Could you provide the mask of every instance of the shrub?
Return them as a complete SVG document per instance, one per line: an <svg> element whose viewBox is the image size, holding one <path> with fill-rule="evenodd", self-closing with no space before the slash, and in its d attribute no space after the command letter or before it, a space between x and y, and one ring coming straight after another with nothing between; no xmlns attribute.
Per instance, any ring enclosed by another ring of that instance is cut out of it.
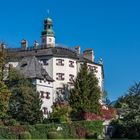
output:
<svg viewBox="0 0 140 140"><path fill-rule="evenodd" d="M19 138L20 139L31 139L31 134L27 131L20 133Z"/></svg>
<svg viewBox="0 0 140 140"><path fill-rule="evenodd" d="M12 132L10 128L6 126L1 126L0 129L0 139L16 139L17 137L17 135L13 133Z"/></svg>
<svg viewBox="0 0 140 140"><path fill-rule="evenodd" d="M97 136L101 134L103 129L102 121L77 121L75 122L70 123L72 124L67 123L63 123L59 124L55 123L44 124L28 125L10 126L1 126L0 129L0 139L17 139L18 137L23 138L23 137L21 136L26 136L30 138L31 135L32 139L44 139L48 138L53 139L57 138L62 139L62 138L67 139L85 138L89 138L93 136L92 134L97 134ZM24 138L25 139L26 137Z"/></svg>
<svg viewBox="0 0 140 140"><path fill-rule="evenodd" d="M77 127L79 128L76 128L76 133L78 136L78 138L85 138L86 134L86 129L81 127Z"/></svg>
<svg viewBox="0 0 140 140"><path fill-rule="evenodd" d="M61 134L58 134L58 132L48 132L47 137L47 138L52 139L62 139L62 138Z"/></svg>
<svg viewBox="0 0 140 140"><path fill-rule="evenodd" d="M97 133L86 133L86 139L97 139Z"/></svg>

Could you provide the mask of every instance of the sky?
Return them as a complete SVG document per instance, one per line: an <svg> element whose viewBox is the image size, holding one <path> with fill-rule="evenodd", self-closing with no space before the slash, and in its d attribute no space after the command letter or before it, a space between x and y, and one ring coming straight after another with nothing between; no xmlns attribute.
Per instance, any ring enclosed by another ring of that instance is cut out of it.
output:
<svg viewBox="0 0 140 140"><path fill-rule="evenodd" d="M63 44L72 48L73 47L79 45L81 46L81 52L87 48L93 48L95 55L95 59L98 63L99 58L102 58L104 62L104 75L105 73L104 86L105 90L108 92L108 96L112 101L125 94L130 86L134 85L135 82L140 82L140 7L140 0L0 0L0 40L5 42L10 47L20 47L20 41L23 39L27 39L31 47L33 44L34 40L38 40L40 42L41 31L43 30L43 21L47 16L47 10L49 9L50 13L50 17L53 19L55 35L56 35L56 43Z"/></svg>

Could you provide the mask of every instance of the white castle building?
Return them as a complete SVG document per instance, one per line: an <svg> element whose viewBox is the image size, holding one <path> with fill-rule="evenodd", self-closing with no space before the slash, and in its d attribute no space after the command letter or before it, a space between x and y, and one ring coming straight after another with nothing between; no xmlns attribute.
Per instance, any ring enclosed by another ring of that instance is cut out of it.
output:
<svg viewBox="0 0 140 140"><path fill-rule="evenodd" d="M38 42L39 41L35 41L33 47L28 47L28 43L26 40L22 40L21 43L21 48L15 48L10 49L10 48L5 49L5 51L7 55L8 66L11 65L22 72L25 76L26 77L32 79L33 82L36 86L37 91L40 93L40 96L43 102L42 106L43 114L44 112L44 117L48 117L49 113L53 111L51 107L55 101L56 101L61 98L62 100L67 94L67 88L72 88L73 86L73 81L76 77L83 62L87 62L88 69L93 72L94 72L98 79L101 90L103 90L103 82L104 78L103 65L101 60L98 64L94 60L94 53L92 49L87 49L82 53L80 53L80 46L78 46L73 49L59 45L56 45L55 40L55 35L53 29L53 23L51 18L48 18L44 20L44 30L41 35L41 39L42 41L40 46Z"/></svg>

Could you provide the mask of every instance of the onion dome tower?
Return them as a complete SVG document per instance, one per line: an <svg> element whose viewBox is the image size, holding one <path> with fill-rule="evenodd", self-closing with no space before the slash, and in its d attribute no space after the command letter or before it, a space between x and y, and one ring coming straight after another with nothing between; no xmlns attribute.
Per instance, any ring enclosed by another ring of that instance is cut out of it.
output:
<svg viewBox="0 0 140 140"><path fill-rule="evenodd" d="M53 23L52 19L48 17L48 18L44 20L44 32L43 30L41 35L42 43L42 48L56 47L55 46L55 34L53 30Z"/></svg>

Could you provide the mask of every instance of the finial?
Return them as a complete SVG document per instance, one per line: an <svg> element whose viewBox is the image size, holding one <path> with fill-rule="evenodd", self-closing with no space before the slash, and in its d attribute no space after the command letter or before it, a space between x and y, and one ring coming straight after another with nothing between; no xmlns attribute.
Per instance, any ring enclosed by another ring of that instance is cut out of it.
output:
<svg viewBox="0 0 140 140"><path fill-rule="evenodd" d="M47 13L47 17L51 16L50 15L50 10L48 8Z"/></svg>
<svg viewBox="0 0 140 140"><path fill-rule="evenodd" d="M101 57L98 62L99 64L103 65L103 59Z"/></svg>

